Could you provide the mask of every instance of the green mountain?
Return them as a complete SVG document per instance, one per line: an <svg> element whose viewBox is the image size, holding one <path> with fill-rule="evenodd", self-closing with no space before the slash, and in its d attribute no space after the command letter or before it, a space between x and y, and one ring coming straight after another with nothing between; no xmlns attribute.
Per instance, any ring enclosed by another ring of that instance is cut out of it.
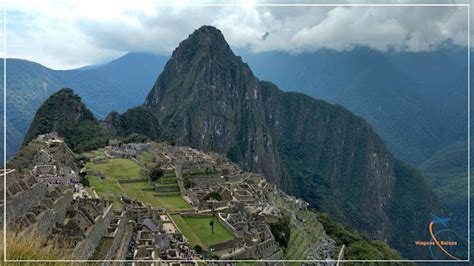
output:
<svg viewBox="0 0 474 266"><path fill-rule="evenodd" d="M72 89L64 88L50 96L39 108L24 139L23 146L27 145L30 141L34 139L40 134L52 132L57 132L65 141L73 151L78 152L94 149L105 146L109 137L109 133L101 127L98 120L94 116L90 110L83 104L80 97L74 94Z"/></svg>
<svg viewBox="0 0 474 266"><path fill-rule="evenodd" d="M121 115L117 112L112 112L106 117L104 125L113 135L118 136L128 136L134 133L143 135L148 137L152 139L158 139L161 135L161 131L158 119L147 109L141 106L139 106L128 110Z"/></svg>
<svg viewBox="0 0 474 266"><path fill-rule="evenodd" d="M457 226L460 232L467 238L468 210L467 212L468 204L468 172L467 149L467 141L454 144L438 152L431 158L419 166L420 170L426 177L429 183L440 202L447 210L451 219L451 223ZM474 169L471 166L471 174ZM471 200L474 198L471 192Z"/></svg>
<svg viewBox="0 0 474 266"><path fill-rule="evenodd" d="M97 117L104 117L110 112L114 110L121 112L142 103L152 84L168 59L168 56L159 56L151 54L137 53L129 53L107 64L82 69L68 70L54 70L30 61L17 59L7 59L7 158L10 158L19 149L37 109L50 96L62 88L73 88ZM0 65L1 73L3 74L3 58ZM3 107L0 112L3 120ZM3 83L3 75L1 81Z"/></svg>
<svg viewBox="0 0 474 266"><path fill-rule="evenodd" d="M364 120L344 108L297 93L280 91L273 83L258 80L253 74L249 66L233 53L220 31L212 27L204 26L194 32L176 48L145 101L144 106L158 118L162 131L160 139L171 139L180 144L204 150L212 150L226 155L247 170L260 171L270 180L291 194L304 198L313 208L330 213L336 220L368 233L370 237L385 240L402 252L405 257L416 258L428 254L428 248L413 245L416 240L427 239L427 226L430 220L430 214L443 212L423 177L417 170L394 158L370 125Z"/></svg>

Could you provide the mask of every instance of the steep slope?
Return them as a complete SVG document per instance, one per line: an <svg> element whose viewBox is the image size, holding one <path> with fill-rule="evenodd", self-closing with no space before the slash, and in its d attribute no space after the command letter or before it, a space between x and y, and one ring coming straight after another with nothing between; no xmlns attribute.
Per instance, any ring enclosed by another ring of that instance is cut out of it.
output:
<svg viewBox="0 0 474 266"><path fill-rule="evenodd" d="M247 170L260 171L270 180L292 194L303 197L313 208L328 212L339 221L366 232L372 237L387 240L409 258L429 253L427 248L413 246L415 240L426 239L426 226L429 222L429 214L442 212L423 178L416 170L393 158L382 141L365 120L354 115L343 107L329 104L298 93L284 93L271 83L259 81L245 63L232 52L220 31L212 27L203 26L180 43L147 97L144 105L156 116L164 133L161 138L175 140L179 144L226 154L231 159L237 162Z"/></svg>
<svg viewBox="0 0 474 266"><path fill-rule="evenodd" d="M447 44L434 51L426 52L380 52L364 47L358 47L348 51L337 51L322 49L314 52L295 55L277 52L272 52L253 54L245 52L241 55L258 77L270 80L286 91L293 90L342 105L356 114L365 118L375 129L390 149L399 158L417 164L427 159L440 149L465 138L466 123L458 123L465 117L458 117L458 105L465 105L466 93L466 49ZM456 76L462 72L461 79ZM456 86L462 82L463 87ZM450 92L451 98L446 97Z"/></svg>
<svg viewBox="0 0 474 266"><path fill-rule="evenodd" d="M11 157L19 148L37 109L50 95L62 88L67 87L74 88L94 114L101 118L113 110L121 112L142 103L151 86L167 61L168 57L149 54L130 53L109 63L91 68L61 71L50 69L39 64L25 60L15 59L7 59L7 158ZM3 60L0 67L3 74ZM0 112L3 120L3 107Z"/></svg>
<svg viewBox="0 0 474 266"><path fill-rule="evenodd" d="M70 89L65 88L55 93L46 100L39 108L24 139L23 147L40 134L52 132L57 132L71 148L73 151L80 152L104 146L108 139L108 133L100 126L98 121L93 115L91 111L81 102L81 98Z"/></svg>

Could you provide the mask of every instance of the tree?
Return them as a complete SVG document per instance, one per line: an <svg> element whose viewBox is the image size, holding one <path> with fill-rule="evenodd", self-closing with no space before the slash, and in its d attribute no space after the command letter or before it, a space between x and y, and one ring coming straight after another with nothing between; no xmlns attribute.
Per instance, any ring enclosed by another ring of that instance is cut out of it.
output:
<svg viewBox="0 0 474 266"><path fill-rule="evenodd" d="M81 179L85 178L87 174L87 172L85 171L80 171L79 174L78 174Z"/></svg>
<svg viewBox="0 0 474 266"><path fill-rule="evenodd" d="M213 220L212 219L209 224L211 227L211 231L213 235L214 233L214 217Z"/></svg>
<svg viewBox="0 0 474 266"><path fill-rule="evenodd" d="M164 171L161 169L161 165L160 164L156 164L150 172L149 177L149 178L151 182L155 182L164 175Z"/></svg>
<svg viewBox="0 0 474 266"><path fill-rule="evenodd" d="M90 182L88 178L87 177L83 177L82 179L81 177L80 183L85 187L90 187Z"/></svg>
<svg viewBox="0 0 474 266"><path fill-rule="evenodd" d="M209 193L204 197L204 201L206 201L210 199L214 199L218 201L222 200L221 199L221 195L216 191L213 191Z"/></svg>
<svg viewBox="0 0 474 266"><path fill-rule="evenodd" d="M143 143L151 140L150 139L150 138L141 134L136 133L132 133L122 139L122 142L125 143Z"/></svg>
<svg viewBox="0 0 474 266"><path fill-rule="evenodd" d="M278 219L279 220L273 223L270 223L270 229L275 238L275 240L281 245L279 246L287 247L290 239L290 232L291 234L290 225L290 218L286 215L282 217Z"/></svg>
<svg viewBox="0 0 474 266"><path fill-rule="evenodd" d="M201 254L203 250L203 249L200 245L196 245L195 244L194 249L196 252L196 253Z"/></svg>

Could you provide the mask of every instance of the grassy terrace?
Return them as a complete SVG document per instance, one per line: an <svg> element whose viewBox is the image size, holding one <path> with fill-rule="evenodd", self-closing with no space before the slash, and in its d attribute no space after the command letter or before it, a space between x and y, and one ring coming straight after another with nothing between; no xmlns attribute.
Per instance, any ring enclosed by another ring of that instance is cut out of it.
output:
<svg viewBox="0 0 474 266"><path fill-rule="evenodd" d="M155 157L156 156L152 153L148 151L143 151L139 156L138 154L137 159L145 165L146 165L153 162L153 160Z"/></svg>
<svg viewBox="0 0 474 266"><path fill-rule="evenodd" d="M95 150L83 153L82 155L83 155L87 158L91 158L99 156L105 156L105 152L104 154L105 149L104 148L100 148L100 149Z"/></svg>
<svg viewBox="0 0 474 266"><path fill-rule="evenodd" d="M191 210L192 208L181 196L179 192L157 193L153 191L153 187L147 182L140 181L131 183L121 183L117 180L139 179L143 177L143 173L139 165L134 161L126 159L111 159L105 162L96 164L90 162L85 165L89 173L92 171L98 171L105 175L105 179L89 174L88 178L91 184L95 189L98 195L106 199L111 199L117 208L121 207L120 197L120 193L130 198L139 200L154 207L158 207L170 210ZM169 173L166 178L172 178Z"/></svg>
<svg viewBox="0 0 474 266"><path fill-rule="evenodd" d="M214 235L211 231L211 227L209 224L213 219L213 217L184 217L180 215L172 215L171 217L178 227L179 229L189 241L191 246L199 245L204 248L206 248L211 245L228 241L235 239L234 235L221 224L218 218L214 218Z"/></svg>
<svg viewBox="0 0 474 266"><path fill-rule="evenodd" d="M139 178L143 177L143 174L140 165L133 161L128 159L109 159L107 162L94 164L90 162L85 165L88 170L93 170L104 173L108 177L115 179L124 179Z"/></svg>

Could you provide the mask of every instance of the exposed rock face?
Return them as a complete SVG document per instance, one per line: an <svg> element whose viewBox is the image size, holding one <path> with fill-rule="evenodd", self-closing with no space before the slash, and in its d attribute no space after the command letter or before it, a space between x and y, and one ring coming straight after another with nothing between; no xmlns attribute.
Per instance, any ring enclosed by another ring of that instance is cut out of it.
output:
<svg viewBox="0 0 474 266"><path fill-rule="evenodd" d="M284 93L271 83L259 81L245 63L233 53L220 31L212 27L204 26L197 30L179 45L146 99L144 106L156 116L163 131L162 139L174 139L178 144L221 153L240 164L245 170L260 171L270 180L291 194L302 197L318 210L327 211L339 221L369 233L370 237L388 240L407 257L420 251L415 249L412 243L421 238L431 213L440 211L435 198L417 172L394 159L381 140L366 121L340 106L334 105L297 93ZM403 227L411 232L400 233ZM412 204L416 200L416 209Z"/></svg>

